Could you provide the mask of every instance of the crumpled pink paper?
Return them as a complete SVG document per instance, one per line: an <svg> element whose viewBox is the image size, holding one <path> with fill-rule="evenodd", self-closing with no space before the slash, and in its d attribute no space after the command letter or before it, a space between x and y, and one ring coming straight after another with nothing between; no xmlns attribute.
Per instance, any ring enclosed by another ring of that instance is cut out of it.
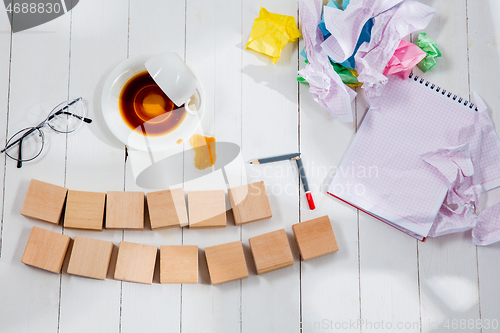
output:
<svg viewBox="0 0 500 333"><path fill-rule="evenodd" d="M474 169L469 150L469 142L460 146L441 149L422 155L423 160L437 169L447 181L449 185L448 193L435 221L430 230L428 236L434 237L449 233L463 231L471 229L476 224L475 211L475 204L477 204L481 190L481 186L473 184L472 177L474 173Z"/></svg>
<svg viewBox="0 0 500 333"><path fill-rule="evenodd" d="M413 43L408 42L404 40L401 40L393 55L387 64L384 70L383 75L387 76L390 75L398 75L406 79L415 65L416 66L420 61L426 57L426 53Z"/></svg>
<svg viewBox="0 0 500 333"><path fill-rule="evenodd" d="M483 192L496 187L500 186L500 171L497 170L500 163L500 157L495 152L500 148L500 143L496 138L495 130L492 123L487 114L487 107L480 97L474 91L474 96L479 112L484 114L473 133L479 133L485 139L478 148L482 154L477 158L473 158L473 163L481 165L484 170L484 173L473 175L474 183L481 185ZM500 203L496 203L477 214L476 223L472 231L473 241L475 245L485 246L500 241ZM470 136L470 133L463 133L464 137ZM487 182L486 179L495 179Z"/></svg>
<svg viewBox="0 0 500 333"><path fill-rule="evenodd" d="M323 107L332 116L343 122L353 122L351 103L356 94L353 90L344 84L339 76L332 67L328 56L321 47L323 40L323 36L317 25L321 22L322 0L301 0L299 3L299 11L305 45L305 51L307 55L308 63L305 69L299 70L299 75L303 77L309 84L309 89L315 101Z"/></svg>
<svg viewBox="0 0 500 333"><path fill-rule="evenodd" d="M472 232L473 240L474 244L484 246L500 241L500 202L485 209L477 215L477 222Z"/></svg>
<svg viewBox="0 0 500 333"><path fill-rule="evenodd" d="M495 242L500 241L500 203L493 205L476 215L476 209L479 205L480 193L491 189L500 186L500 142L487 112L487 107L480 97L474 92L474 98L478 110L475 114L476 119L472 125L463 129L456 138L457 142L469 142L460 146L442 149L423 155L422 158L428 163L432 165L448 180L449 186L447 195L429 232L428 236L434 237L451 233L472 229L473 241L475 245L488 245Z"/></svg>
<svg viewBox="0 0 500 333"><path fill-rule="evenodd" d="M355 56L356 70L359 74L358 79L363 85L367 97L370 104L379 94L379 88L387 83L387 78L383 73L386 66L393 55L402 38L417 30L424 29L428 24L436 10L417 1L407 0L383 13L374 18L374 25L372 30L370 43L366 43L362 44Z"/></svg>

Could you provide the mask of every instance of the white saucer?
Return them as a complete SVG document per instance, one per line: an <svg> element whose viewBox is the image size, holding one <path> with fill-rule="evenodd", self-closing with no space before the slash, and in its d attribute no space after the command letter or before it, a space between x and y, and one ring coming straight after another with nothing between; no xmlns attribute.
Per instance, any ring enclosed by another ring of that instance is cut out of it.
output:
<svg viewBox="0 0 500 333"><path fill-rule="evenodd" d="M147 137L138 133L130 128L125 122L121 116L119 108L119 96L123 86L133 76L146 70L144 63L151 58L155 54L146 54L130 58L119 64L109 75L104 85L102 92L101 103L102 113L107 126L117 139L130 148L143 151L165 151L177 146L179 142L188 140L196 130L200 123L202 116L203 110L199 110L198 115L186 114L185 118L181 124L173 131L163 136L155 136ZM194 102L197 110L203 97L195 91ZM204 93L200 91L201 95Z"/></svg>

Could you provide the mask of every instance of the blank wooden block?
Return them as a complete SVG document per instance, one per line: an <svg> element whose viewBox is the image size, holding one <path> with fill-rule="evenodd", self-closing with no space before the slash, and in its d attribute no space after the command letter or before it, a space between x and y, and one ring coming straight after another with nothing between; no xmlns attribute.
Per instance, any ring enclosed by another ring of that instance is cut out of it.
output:
<svg viewBox="0 0 500 333"><path fill-rule="evenodd" d="M274 231L250 238L249 239L250 246L258 274L261 274L293 265L294 261L287 237L286 233L284 229Z"/></svg>
<svg viewBox="0 0 500 333"><path fill-rule="evenodd" d="M56 273L60 273L62 266L68 247L71 237L47 230L34 226L32 230L22 258L21 262L28 265L36 267Z"/></svg>
<svg viewBox="0 0 500 333"><path fill-rule="evenodd" d="M32 179L30 182L28 190L20 213L24 216L33 218L56 224L58 224L60 220L66 198L67 190L66 188Z"/></svg>
<svg viewBox="0 0 500 333"><path fill-rule="evenodd" d="M198 246L194 245L180 245L176 246L160 246L160 283L198 283Z"/></svg>
<svg viewBox="0 0 500 333"><path fill-rule="evenodd" d="M184 196L184 191L181 187L177 189L174 189L147 193L148 208L152 230L174 227L183 227L188 225L188 220L185 197Z"/></svg>
<svg viewBox="0 0 500 333"><path fill-rule="evenodd" d="M211 281L213 285L221 283L244 278L248 277L248 272L244 255L242 244L239 240L234 242L218 245L205 248L205 252Z"/></svg>
<svg viewBox="0 0 500 333"><path fill-rule="evenodd" d="M155 246L145 245L121 241L119 247L115 271L114 278L118 280L150 284L152 283L156 259L158 248Z"/></svg>
<svg viewBox="0 0 500 333"><path fill-rule="evenodd" d="M338 251L338 247L332 227L328 216L327 215L321 217L296 224L292 225L292 227L302 260L307 260L330 253Z"/></svg>
<svg viewBox="0 0 500 333"><path fill-rule="evenodd" d="M134 192L112 191L108 191L106 198L106 220L105 224L107 229L144 229L144 192Z"/></svg>
<svg viewBox="0 0 500 333"><path fill-rule="evenodd" d="M85 229L96 230L102 230L106 195L105 193L91 192L77 191L69 190L67 196L66 209L64 221L64 227L67 228Z"/></svg>
<svg viewBox="0 0 500 333"><path fill-rule="evenodd" d="M113 243L108 241L99 240L78 236L76 236L74 240L73 246L67 270L67 273L86 277L104 280L107 275L113 248Z"/></svg>
<svg viewBox="0 0 500 333"><path fill-rule="evenodd" d="M231 188L228 191L229 196L233 209L232 207L235 223L235 225L239 225L251 222L253 222L272 217L272 214L264 182L262 181Z"/></svg>
<svg viewBox="0 0 500 333"><path fill-rule="evenodd" d="M189 220L189 228L203 228L226 227L226 215L225 194L225 190L213 190L211 191L194 191L188 192Z"/></svg>

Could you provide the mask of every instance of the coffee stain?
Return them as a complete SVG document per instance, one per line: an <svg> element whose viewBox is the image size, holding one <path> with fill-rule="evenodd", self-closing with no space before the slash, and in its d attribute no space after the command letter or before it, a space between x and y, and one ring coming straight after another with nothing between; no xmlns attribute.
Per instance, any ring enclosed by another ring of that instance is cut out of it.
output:
<svg viewBox="0 0 500 333"><path fill-rule="evenodd" d="M208 137L198 134L194 134L190 139L190 143L195 153L194 163L196 168L199 170L203 170L214 165L216 161L216 156L215 143L216 141L214 137Z"/></svg>
<svg viewBox="0 0 500 333"><path fill-rule="evenodd" d="M181 144L183 141L183 139L179 139L175 142L178 144Z"/></svg>

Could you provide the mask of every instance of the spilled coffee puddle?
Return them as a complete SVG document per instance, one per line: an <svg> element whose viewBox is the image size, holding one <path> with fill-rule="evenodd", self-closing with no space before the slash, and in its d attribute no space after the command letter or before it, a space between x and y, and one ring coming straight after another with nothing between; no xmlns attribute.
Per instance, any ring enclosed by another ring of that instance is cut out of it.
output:
<svg viewBox="0 0 500 333"><path fill-rule="evenodd" d="M187 113L184 106L177 107L168 97L155 82L148 72L144 71L135 75L125 83L120 93L119 100L119 108L121 116L129 128L140 134L151 137L166 135L177 129L184 120Z"/></svg>
<svg viewBox="0 0 500 333"><path fill-rule="evenodd" d="M216 157L215 143L216 141L214 137L208 137L198 134L194 134L190 139L190 143L195 153L194 163L196 168L199 170L203 170L214 165L216 161L217 155Z"/></svg>

